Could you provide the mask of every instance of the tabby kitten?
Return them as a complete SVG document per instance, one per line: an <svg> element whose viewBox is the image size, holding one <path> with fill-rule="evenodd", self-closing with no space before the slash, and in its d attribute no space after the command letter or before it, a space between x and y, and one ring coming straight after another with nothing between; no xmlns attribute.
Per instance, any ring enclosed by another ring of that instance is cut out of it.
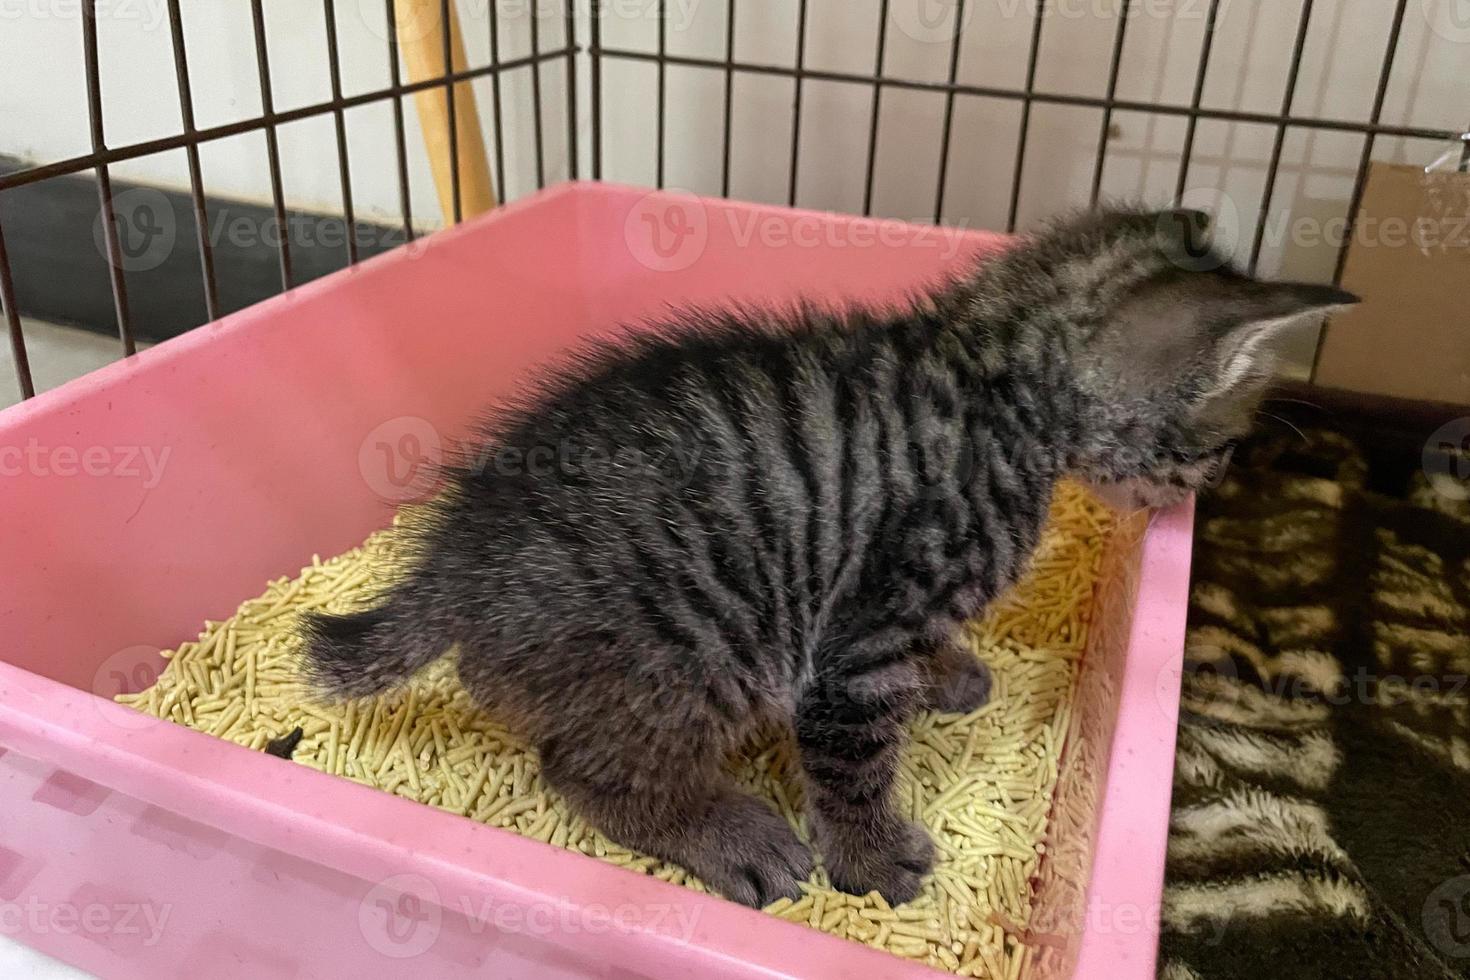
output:
<svg viewBox="0 0 1470 980"><path fill-rule="evenodd" d="M457 645L459 677L484 709L520 728L538 748L544 778L593 824L623 845L681 865L727 897L755 907L798 893L814 862L781 815L734 787L724 763L752 732L776 722L795 729L818 848L835 887L900 903L913 898L934 859L930 838L893 806L891 790L908 720L919 710L969 712L988 698L987 670L956 641L957 630L1020 576L1041 532L1056 481L1067 474L1105 486L1140 504L1166 504L1211 481L1232 442L1247 430L1271 368L1263 342L1279 322L1357 300L1332 286L1263 283L1234 271L1195 240L1203 214L1122 210L1089 213L1052 225L897 313L863 309L687 313L668 329L593 349L492 425L483 454L450 470L449 488L418 525L414 569L369 612L307 619L310 670L328 693L359 697L383 690Z"/></svg>

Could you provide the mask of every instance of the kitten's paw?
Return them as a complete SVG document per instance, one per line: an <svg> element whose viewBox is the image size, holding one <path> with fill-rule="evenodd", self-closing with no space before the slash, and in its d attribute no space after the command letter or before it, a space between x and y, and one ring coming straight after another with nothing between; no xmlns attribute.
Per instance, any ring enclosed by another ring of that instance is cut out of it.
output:
<svg viewBox="0 0 1470 980"><path fill-rule="evenodd" d="M988 703L992 687L992 678L988 667L967 651L958 649L945 655L934 671L926 691L925 702L928 710L966 714Z"/></svg>
<svg viewBox="0 0 1470 980"><path fill-rule="evenodd" d="M826 860L833 887L850 894L861 895L876 890L892 905L907 903L916 896L933 865L935 848L926 830L918 824L904 822L894 829L892 843L865 850L849 849L846 855L835 855Z"/></svg>
<svg viewBox="0 0 1470 980"><path fill-rule="evenodd" d="M712 816L712 823L704 836L705 844L689 868L709 886L729 899L752 907L761 908L783 897L796 899L800 894L799 884L810 877L814 863L810 851L797 837L788 822L763 803L743 794L734 794Z"/></svg>

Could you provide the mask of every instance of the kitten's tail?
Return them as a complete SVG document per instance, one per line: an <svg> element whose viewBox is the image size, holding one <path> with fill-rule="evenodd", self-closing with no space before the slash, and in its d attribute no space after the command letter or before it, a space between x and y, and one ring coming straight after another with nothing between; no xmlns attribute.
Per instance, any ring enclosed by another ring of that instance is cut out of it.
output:
<svg viewBox="0 0 1470 980"><path fill-rule="evenodd" d="M388 688L445 654L451 642L429 617L416 612L414 593L401 586L390 593L386 603L374 609L343 615L312 613L304 615L299 629L307 642L305 671L316 689L333 698L343 699L370 696Z"/></svg>

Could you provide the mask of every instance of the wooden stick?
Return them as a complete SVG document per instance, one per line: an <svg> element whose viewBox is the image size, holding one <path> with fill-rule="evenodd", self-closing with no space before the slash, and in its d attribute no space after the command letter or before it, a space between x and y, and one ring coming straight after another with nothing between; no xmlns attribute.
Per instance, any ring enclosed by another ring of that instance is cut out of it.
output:
<svg viewBox="0 0 1470 980"><path fill-rule="evenodd" d="M462 217L468 218L495 207L496 199L471 82L463 81L454 84L454 103ZM399 48L402 53L410 83L444 76L444 39L440 0L394 0ZM446 226L455 222L450 155L448 98L444 87L436 86L415 92L415 104ZM468 68L455 2L448 6L453 72L460 72Z"/></svg>

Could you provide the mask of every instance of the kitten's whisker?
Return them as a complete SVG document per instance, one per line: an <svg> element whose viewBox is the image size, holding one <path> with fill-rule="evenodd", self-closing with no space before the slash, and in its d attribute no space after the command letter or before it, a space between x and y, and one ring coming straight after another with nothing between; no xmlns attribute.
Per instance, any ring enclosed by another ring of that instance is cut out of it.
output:
<svg viewBox="0 0 1470 980"><path fill-rule="evenodd" d="M1304 432L1297 426L1288 420L1281 416L1268 412L1263 409L1258 409L1256 413L1259 416L1264 416L1281 423L1289 428L1297 434L1304 442L1309 441Z"/></svg>
<svg viewBox="0 0 1470 980"><path fill-rule="evenodd" d="M1283 403L1298 404L1323 411L1327 410L1323 406L1318 403L1299 398L1278 396L1272 396L1262 399L1266 403Z"/></svg>

